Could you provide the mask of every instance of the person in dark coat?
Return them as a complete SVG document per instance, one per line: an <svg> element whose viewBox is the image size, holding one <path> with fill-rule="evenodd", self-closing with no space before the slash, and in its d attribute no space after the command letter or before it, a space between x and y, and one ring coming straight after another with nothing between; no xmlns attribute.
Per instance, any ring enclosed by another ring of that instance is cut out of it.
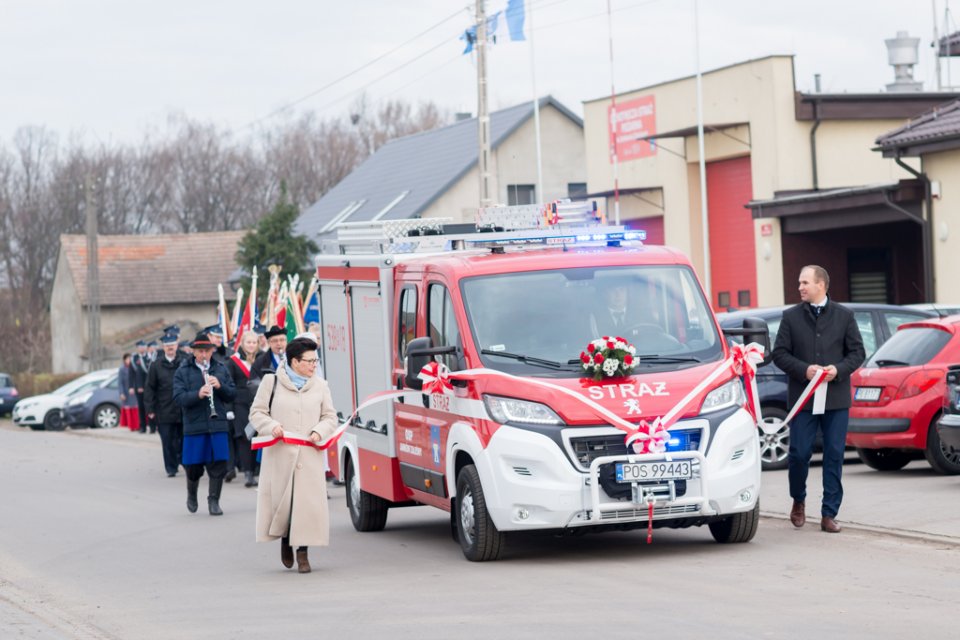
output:
<svg viewBox="0 0 960 640"><path fill-rule="evenodd" d="M137 352L132 357L131 362L131 366L133 373L133 378L139 413L139 433L146 433L148 428L148 421L144 401L144 389L149 368L150 363L147 356L147 344L142 340L136 342Z"/></svg>
<svg viewBox="0 0 960 640"><path fill-rule="evenodd" d="M790 423L790 445L788 459L790 494L793 500L790 517L793 524L799 528L805 524L806 482L817 428L823 432L823 497L821 511L821 530L835 534L841 530L836 520L843 494L841 475L851 400L850 375L863 363L865 356L862 338L852 311L828 298L829 276L821 266L809 265L802 269L799 278L799 290L802 303L784 311L772 354L773 362L788 375L788 403L793 407L818 369L826 370L826 388L825 409L822 414L813 414L815 401L809 401Z"/></svg>
<svg viewBox="0 0 960 640"><path fill-rule="evenodd" d="M163 352L149 368L145 390L145 404L149 419L157 424L162 446L164 466L168 477L175 477L181 460L183 430L181 409L173 400L173 382L174 376L181 363L178 353L177 335L168 334L162 337Z"/></svg>
<svg viewBox="0 0 960 640"><path fill-rule="evenodd" d="M268 350L260 354L256 359L253 366L253 372L258 378L262 378L265 373L275 373L285 360L285 351L287 344L286 330L280 327L275 325L267 330L264 334L268 344Z"/></svg>
<svg viewBox="0 0 960 640"><path fill-rule="evenodd" d="M224 365L211 359L215 347L206 333L199 332L191 344L194 356L182 362L174 374L173 385L173 397L175 402L183 411L183 427L184 431L182 461L187 477L187 509L195 513L198 507L197 493L200 479L206 469L209 479L208 508L210 515L223 515L219 501L229 457L229 425L226 418L228 403L235 399L236 388Z"/></svg>
<svg viewBox="0 0 960 640"><path fill-rule="evenodd" d="M227 360L227 369L235 384L237 393L232 406L233 416L231 422L232 450L231 466L236 466L244 475L246 487L257 486L254 477L255 457L244 430L249 421L249 411L261 379L254 376L252 370L254 361L258 353L258 335L252 331L247 331L240 340L237 352Z"/></svg>

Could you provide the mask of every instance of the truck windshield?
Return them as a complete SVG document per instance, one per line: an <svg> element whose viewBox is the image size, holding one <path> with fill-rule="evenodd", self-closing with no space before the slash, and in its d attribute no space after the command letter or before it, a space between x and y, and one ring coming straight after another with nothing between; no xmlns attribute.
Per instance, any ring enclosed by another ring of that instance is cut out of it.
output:
<svg viewBox="0 0 960 640"><path fill-rule="evenodd" d="M476 347L485 366L512 373L572 376L581 376L579 356L590 341L606 335L623 337L635 346L641 363L634 372L643 374L644 368L673 369L722 358L722 345L709 308L691 269L680 265L561 269L481 276L464 279L461 284L463 299ZM534 359L563 364L562 370L549 371Z"/></svg>

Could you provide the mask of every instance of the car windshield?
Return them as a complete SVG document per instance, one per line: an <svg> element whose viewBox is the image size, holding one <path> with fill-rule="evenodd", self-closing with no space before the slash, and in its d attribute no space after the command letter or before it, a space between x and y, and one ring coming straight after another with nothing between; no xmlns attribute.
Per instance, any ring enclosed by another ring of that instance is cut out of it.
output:
<svg viewBox="0 0 960 640"><path fill-rule="evenodd" d="M12 387L13 385L12 380L8 376L4 374L0 374L0 387Z"/></svg>
<svg viewBox="0 0 960 640"><path fill-rule="evenodd" d="M68 396L97 387L104 382L104 378L100 376L95 376L92 374L88 374L66 384L52 392L54 394Z"/></svg>
<svg viewBox="0 0 960 640"><path fill-rule="evenodd" d="M466 278L461 283L463 298L476 347L485 366L508 372L568 376L583 375L578 358L589 342L604 335L621 336L634 345L643 367L676 368L719 359L723 356L722 345L709 308L691 269L684 266L669 266L559 269Z"/></svg>
<svg viewBox="0 0 960 640"><path fill-rule="evenodd" d="M950 339L951 334L944 330L927 327L908 327L899 330L870 357L865 366L870 367L913 366L924 365L937 355Z"/></svg>

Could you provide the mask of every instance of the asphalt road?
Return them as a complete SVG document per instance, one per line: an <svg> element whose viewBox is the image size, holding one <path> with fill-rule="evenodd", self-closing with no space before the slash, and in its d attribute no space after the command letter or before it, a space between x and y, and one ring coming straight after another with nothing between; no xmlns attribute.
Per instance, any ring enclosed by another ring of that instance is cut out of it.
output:
<svg viewBox="0 0 960 640"><path fill-rule="evenodd" d="M0 420L0 496L0 638L369 638L579 638L612 637L729 638L831 638L956 637L956 615L960 594L960 539L920 533L914 538L852 527L837 535L823 534L813 524L796 531L781 517L764 517L757 538L749 544L724 546L714 543L706 529L654 531L654 545L645 545L645 531L564 538L530 536L511 539L501 562L469 564L450 538L446 514L424 507L392 510L385 532L361 534L352 530L341 488L332 488L332 547L310 550L314 573L303 576L279 564L279 545L254 543L255 492L234 483L225 487L220 518L186 512L184 476L165 478L156 435L30 432ZM939 506L957 511L960 480L925 477L911 479L956 488L953 501ZM889 497L894 505L911 497L908 490ZM869 490L848 488L848 493L867 495ZM781 476L774 474L769 485L776 488Z"/></svg>

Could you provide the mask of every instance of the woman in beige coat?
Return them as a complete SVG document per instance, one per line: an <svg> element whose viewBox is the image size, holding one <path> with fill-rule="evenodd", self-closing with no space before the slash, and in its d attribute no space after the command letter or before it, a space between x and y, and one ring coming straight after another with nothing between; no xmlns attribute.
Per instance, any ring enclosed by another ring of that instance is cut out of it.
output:
<svg viewBox="0 0 960 640"><path fill-rule="evenodd" d="M310 573L307 546L327 546L329 539L329 524L324 461L325 453L313 447L280 442L263 450L257 505L256 538L259 543L281 538L281 560L288 569L293 565L293 547L297 547L296 556L299 573ZM317 344L310 340L299 338L290 342L286 348L286 362L278 368L276 375L265 375L250 410L249 418L260 436L282 437L284 432L310 438L314 442L319 442L331 436L338 426L329 388L325 380L314 374L318 363Z"/></svg>

